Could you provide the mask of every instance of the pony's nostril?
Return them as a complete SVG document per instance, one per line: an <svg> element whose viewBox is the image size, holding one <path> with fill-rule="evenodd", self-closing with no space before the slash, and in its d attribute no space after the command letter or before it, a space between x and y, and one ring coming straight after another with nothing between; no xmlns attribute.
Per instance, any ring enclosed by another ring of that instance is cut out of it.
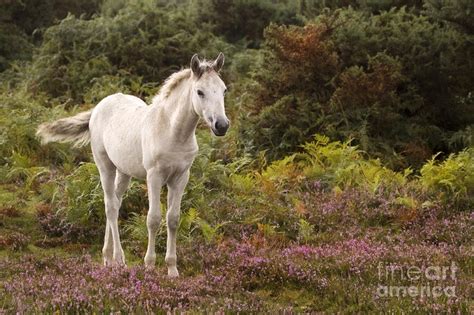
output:
<svg viewBox="0 0 474 315"><path fill-rule="evenodd" d="M216 120L215 124L215 128L218 132L222 134L226 132L228 128L229 124L226 120L225 122L218 120Z"/></svg>

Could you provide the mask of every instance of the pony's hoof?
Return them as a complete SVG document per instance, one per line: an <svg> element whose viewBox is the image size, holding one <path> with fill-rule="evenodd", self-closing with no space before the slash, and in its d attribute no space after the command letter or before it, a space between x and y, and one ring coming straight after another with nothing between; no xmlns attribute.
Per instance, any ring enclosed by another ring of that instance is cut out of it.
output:
<svg viewBox="0 0 474 315"><path fill-rule="evenodd" d="M120 266L126 266L125 258L123 254L121 255L114 256L113 263L113 265Z"/></svg>
<svg viewBox="0 0 474 315"><path fill-rule="evenodd" d="M173 278L175 278L179 276L179 273L176 267L168 267L168 277Z"/></svg>
<svg viewBox="0 0 474 315"><path fill-rule="evenodd" d="M114 263L114 262L113 258L105 258L104 256L103 261L104 266L108 267L113 265Z"/></svg>
<svg viewBox="0 0 474 315"><path fill-rule="evenodd" d="M154 268L156 259L156 255L146 255L144 259L145 267L150 268Z"/></svg>

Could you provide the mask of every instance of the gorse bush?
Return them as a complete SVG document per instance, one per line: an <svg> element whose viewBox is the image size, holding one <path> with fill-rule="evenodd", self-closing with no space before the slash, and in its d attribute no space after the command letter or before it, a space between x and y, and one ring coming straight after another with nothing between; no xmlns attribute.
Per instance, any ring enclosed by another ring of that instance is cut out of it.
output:
<svg viewBox="0 0 474 315"><path fill-rule="evenodd" d="M28 60L31 56L31 51L33 47L26 36L20 32L18 29L11 25L7 25L0 23L0 41L3 43L13 43L10 45L0 45L0 71L4 71L9 67L11 62L14 60L18 61L23 60Z"/></svg>
<svg viewBox="0 0 474 315"><path fill-rule="evenodd" d="M297 14L299 10L299 6L297 1L292 1L278 2L266 0L243 0L227 0L223 1L209 0L200 0L196 2L196 21L198 25L209 25L215 35L223 36L230 42L235 42L242 40L248 43L248 47L258 47L261 43L264 28L271 22L275 22L283 24L301 24L301 19Z"/></svg>
<svg viewBox="0 0 474 315"><path fill-rule="evenodd" d="M19 61L31 60L34 43L40 42L42 29L49 26L66 17L69 12L86 17L90 17L98 8L99 0L81 0L77 1L67 0L53 0L49 1L33 0L25 1L1 1L0 6L0 72L5 70Z"/></svg>
<svg viewBox="0 0 474 315"><path fill-rule="evenodd" d="M428 0L423 3L424 9L424 13L438 21L452 25L463 30L471 35L474 33L474 24L472 18L474 7L474 3L468 0L451 0L447 1L443 0Z"/></svg>
<svg viewBox="0 0 474 315"><path fill-rule="evenodd" d="M253 79L257 84L245 105L248 115L242 115L240 139L250 151L267 150L267 156L272 160L297 150L300 144L310 139L313 134L320 132L336 139L354 138L366 152L383 158L395 167L417 166L437 151L449 152L452 147L450 138L458 131L463 130L472 124L474 117L469 109L472 104L472 62L467 62L474 51L469 43L471 36L452 26L435 22L405 9L395 9L375 15L351 9L342 9L322 14L304 26L284 26L270 25L265 32L265 45L264 61L254 73Z"/></svg>
<svg viewBox="0 0 474 315"><path fill-rule="evenodd" d="M116 93L126 87L128 91L140 96L152 94L149 89L156 87L152 84L147 87L146 82L153 82L155 85L163 80L173 72L179 69L179 65L187 65L190 57L197 52L208 56L219 50L226 50L227 45L212 34L203 25L199 26L189 23L189 13L182 9L177 10L174 6L156 5L141 1L128 5L113 16L103 16L88 20L70 15L59 24L51 27L44 33L44 40L34 59L32 66L32 76L28 87L35 91L44 91L53 97L70 97L77 101L84 101L84 96L89 90L96 91L106 82L115 82ZM98 101L99 99L88 96L88 101Z"/></svg>

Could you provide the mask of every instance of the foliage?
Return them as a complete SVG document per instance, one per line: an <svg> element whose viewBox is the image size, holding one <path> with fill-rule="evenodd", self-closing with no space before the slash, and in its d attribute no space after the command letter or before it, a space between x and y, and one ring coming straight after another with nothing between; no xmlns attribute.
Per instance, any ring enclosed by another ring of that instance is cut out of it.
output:
<svg viewBox="0 0 474 315"><path fill-rule="evenodd" d="M31 56L32 45L29 42L26 36L20 32L17 28L11 25L5 24L0 23L0 43L11 43L11 45L6 45L2 44L0 47L0 72L6 70L10 65L13 60L19 61L24 60L28 60Z"/></svg>
<svg viewBox="0 0 474 315"><path fill-rule="evenodd" d="M58 101L67 107L85 102L95 104L105 96L119 91L147 97L155 92L158 84L180 65L186 65L194 51L210 56L223 49L230 57L225 77L230 79L235 92L229 101L230 115L240 115L238 144L240 152L250 152L255 156L264 149L271 160L293 153L316 133L323 133L340 140L352 138L366 151L397 168L418 167L435 152L451 153L469 145L469 129L474 118L471 114L472 100L470 85L472 78L472 34L469 30L469 4L464 1L426 1L423 6L420 1L337 1L329 3L324 1L275 2L271 1L233 1L227 5L210 0L194 1L124 1L114 2L106 1L100 4L66 3L55 13L49 8L44 10L45 22L37 22L47 26L66 11L86 13L66 16L59 24L45 29L31 63L16 64L3 74L10 88L24 89L25 82L29 92L44 93L50 98L45 103L57 109ZM14 23L11 17L22 11L26 20L32 5L16 5L4 13L7 27L32 28L20 21ZM264 49L249 51L242 47L259 47L264 27L270 23L265 32ZM24 60L20 50L10 58Z"/></svg>
<svg viewBox="0 0 474 315"><path fill-rule="evenodd" d="M76 221L79 223L83 223L96 224L105 223L105 212L96 210L101 208L103 204L103 194L101 189L98 171L94 163L84 163L75 170L72 174L68 175L65 179L64 196L67 201L67 206L62 210L70 220Z"/></svg>
<svg viewBox="0 0 474 315"><path fill-rule="evenodd" d="M86 17L89 17L98 10L98 4L101 2L97 0L55 0L48 1L34 0L27 0L23 1L15 0L10 1L3 1L0 5L0 21L4 23L14 24L27 35L31 35L36 31L52 25L65 18L69 12Z"/></svg>
<svg viewBox="0 0 474 315"><path fill-rule="evenodd" d="M265 0L239 0L235 1L229 0L222 1L212 0L200 0L196 2L196 21L198 25L210 25L214 34L223 36L230 42L245 41L249 47L258 47L261 42L264 28L271 22L275 22L285 24L290 24L301 23L297 16L298 6L296 1L280 1L280 2Z"/></svg>
<svg viewBox="0 0 474 315"><path fill-rule="evenodd" d="M9 93L2 89L2 93L0 93L0 102L3 104L0 108L0 154L0 163L6 163L11 156L15 153L20 155L31 156L34 151L37 156L46 155L46 150L40 147L39 143L35 137L35 127L48 116L51 117L57 117L58 113L64 113L61 107L57 106L54 110L50 111L39 104L44 99L36 99L31 95L23 91L17 91L17 93Z"/></svg>
<svg viewBox="0 0 474 315"><path fill-rule="evenodd" d="M462 197L472 198L474 191L474 148L469 148L455 155L451 154L447 159L438 164L434 158L433 158L423 165L420 171L421 175L420 180L424 188L435 193L447 193L447 197L451 198Z"/></svg>
<svg viewBox="0 0 474 315"><path fill-rule="evenodd" d="M95 0L53 0L49 1L33 0L19 1L21 0L0 1L0 72L6 70L14 63L20 60L30 60L32 55L33 43L38 42L41 38L40 34L42 29L51 25L64 18L70 12L87 17L97 10L99 1Z"/></svg>
<svg viewBox="0 0 474 315"><path fill-rule="evenodd" d="M227 168L228 176L222 176L224 168L221 161L209 162L202 156L198 158L191 174L191 182L183 201L178 238L184 242L194 242L197 238L212 243L227 235L236 235L235 229L240 223L255 231L260 230L267 234L281 233L287 237L304 242L312 240L311 232L317 225L320 230L323 225L321 218L311 216L307 210L319 206L323 209L334 207L333 201L327 201L323 198L317 202L308 200L307 193L318 195L318 191L331 191L337 196L353 188L362 193L362 197L352 196L354 201L363 198L355 209L357 218L362 226L370 217L380 223L405 215L398 212L400 207L418 212L422 205L429 205L440 198L440 193L445 194L444 202L468 201L472 195L472 150L453 155L438 166L432 159L422 167L419 179L410 177L412 170L408 169L401 172L395 172L382 165L380 160L367 158L365 153L349 142L330 142L327 137L317 135L315 140L304 145L303 152L274 162L259 172ZM43 195L44 202L51 202L56 211L50 211L40 216L43 228L52 231L51 236L63 236L76 241L94 240L99 237L105 223L105 215L103 211L103 197L96 167L91 163L84 163L71 174L54 182L59 187L50 191L44 186ZM124 197L120 214L125 223L125 231L131 238L137 252L145 251L147 240L146 215L147 205L145 186L137 182L132 182L131 188ZM162 204L162 224L157 236L159 248L164 248L166 241L166 205ZM203 161L206 161L206 172L201 169ZM344 201L339 207L350 207ZM52 227L57 224L59 235ZM295 209L288 213L287 208Z"/></svg>
<svg viewBox="0 0 474 315"><path fill-rule="evenodd" d="M355 146L351 146L348 141L344 143L338 142L329 142L329 138L322 136L316 136L314 142L307 143L303 147L305 151L301 156L306 160L304 173L310 178L316 178L323 182L328 182L335 186L343 188L348 187L361 186L371 191L375 192L382 187L386 188L391 186L400 187L407 183L407 176L411 174L411 170L407 169L400 173L391 170L381 165L380 160L368 159L363 158L363 153Z"/></svg>
<svg viewBox="0 0 474 315"><path fill-rule="evenodd" d="M44 35L44 39L32 65L32 77L29 84L30 89L44 91L54 97L71 97L76 101L84 101L84 95L90 95L106 82L114 82L107 92L124 90L142 96L148 96L156 85L177 69L177 65L188 64L190 56L196 52L209 56L219 50L226 50L226 45L203 27L197 33L193 24L188 23L189 16L185 10L179 10L172 7L165 7L143 1L130 4L113 16L103 16L88 20L70 15L64 19L57 25L48 28ZM89 96L86 100L96 102L101 99ZM143 82L156 82L153 84L143 84Z"/></svg>
<svg viewBox="0 0 474 315"><path fill-rule="evenodd" d="M473 12L474 8L474 2L467 0L428 0L424 2L425 13L430 16L437 20L450 23L451 24L461 28L473 36L474 32L474 23L472 17Z"/></svg>
<svg viewBox="0 0 474 315"><path fill-rule="evenodd" d="M430 21L427 17L418 15L405 9L395 9L375 15L348 8L322 14L302 27L270 25L265 32L265 51L263 64L254 73L254 80L258 83L245 107L250 115L242 115L240 138L247 150L256 151L265 149L269 158L274 159L297 150L298 146L309 139L314 133L321 132L338 139L354 138L369 153L383 157L397 167L419 164L437 151L450 152L449 139L453 132L464 129L471 124L474 118L469 109L472 105L471 86L473 69L470 61L473 47L469 43L469 35L449 25Z"/></svg>
<svg viewBox="0 0 474 315"><path fill-rule="evenodd" d="M29 160L27 156L24 156L15 152L14 151L10 159L11 165L11 170L7 173L6 178L8 181L17 180L17 181L22 180L24 183L24 192L28 192L32 187L36 180L40 177L46 174L49 174L49 170L44 167L31 165L31 161Z"/></svg>

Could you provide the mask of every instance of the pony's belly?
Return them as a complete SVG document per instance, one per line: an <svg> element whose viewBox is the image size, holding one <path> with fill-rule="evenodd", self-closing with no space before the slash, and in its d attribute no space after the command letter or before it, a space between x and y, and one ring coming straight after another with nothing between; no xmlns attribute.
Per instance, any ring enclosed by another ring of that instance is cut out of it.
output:
<svg viewBox="0 0 474 315"><path fill-rule="evenodd" d="M126 174L135 178L144 179L146 178L146 171L144 167L143 167L141 150L137 148L135 149L133 145L127 145L129 146L123 145L112 146L112 148L106 146L106 150L109 157L112 162L120 172Z"/></svg>
<svg viewBox="0 0 474 315"><path fill-rule="evenodd" d="M124 128L120 130L117 127L114 134L110 133L108 137L104 142L105 149L110 159L119 171L133 177L142 179L146 177L146 171L143 165L143 155L139 133L138 131L133 132L132 126L127 126L123 123Z"/></svg>
<svg viewBox="0 0 474 315"><path fill-rule="evenodd" d="M141 167L131 167L127 165L123 165L123 166L115 164L118 170L123 173L138 179L146 179L146 172L145 168Z"/></svg>

